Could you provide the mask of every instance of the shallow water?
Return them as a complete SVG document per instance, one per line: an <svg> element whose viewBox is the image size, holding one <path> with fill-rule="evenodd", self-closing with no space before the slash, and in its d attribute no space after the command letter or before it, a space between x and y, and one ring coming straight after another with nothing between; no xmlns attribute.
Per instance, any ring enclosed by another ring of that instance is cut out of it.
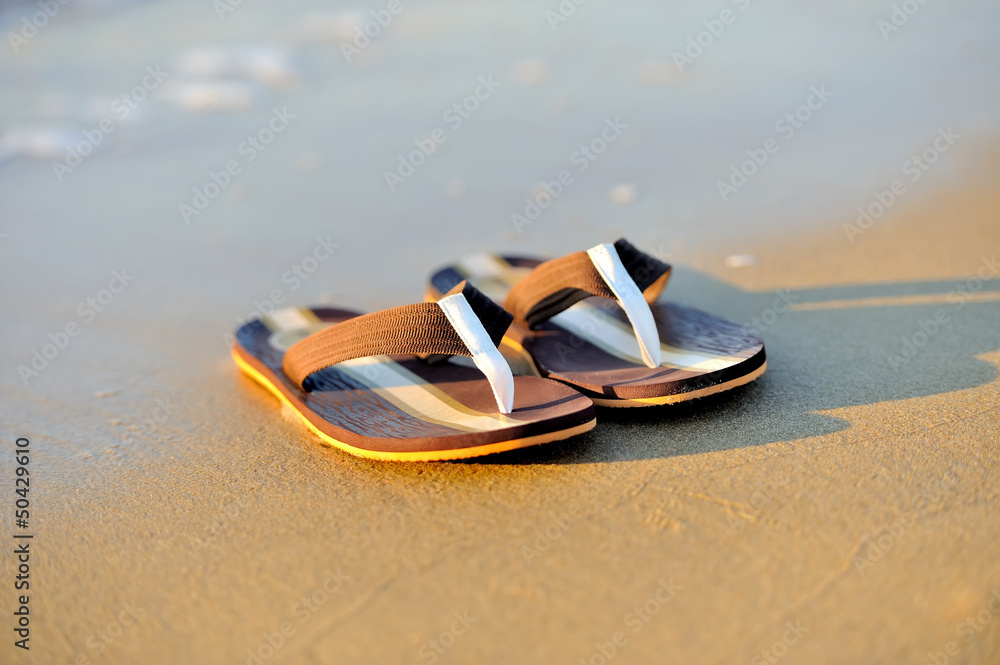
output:
<svg viewBox="0 0 1000 665"><path fill-rule="evenodd" d="M36 5L9 4L0 20L8 40L0 68L0 198L4 205L0 270L4 301L16 314L0 323L13 352L4 356L3 384L15 391L26 385L16 371L55 332L76 321L85 331L33 386L75 395L77 379L94 391L122 384L119 361L147 364L184 363L184 343L211 344L225 361L226 335L238 322L272 305L326 301L368 309L420 299L426 274L464 252L495 249L532 254L564 253L623 235L673 262L703 248L734 253L729 266L754 265L740 250L745 240L838 225L903 173L903 163L950 126L967 152L1000 130L999 43L994 36L1000 8L991 2L926 3L885 41L877 23L892 7L856 2L805 9L794 3L594 3L581 4L565 21L549 24L558 3L409 3L348 61L342 48L384 6L303 2L238 6L220 18L210 2L67 4L14 53L11 38ZM900 197L915 198L966 169L951 145ZM90 323L78 309L123 268L137 278ZM778 148L723 202L717 183L768 145ZM303 279L288 277L323 241L339 247ZM689 38L707 45L679 72L673 53L686 53ZM795 111L810 117L796 128L776 123ZM833 94L806 109L812 89ZM437 146L428 157L417 151L419 144ZM421 162L410 174L399 159ZM401 174L389 187L385 173Z"/></svg>
<svg viewBox="0 0 1000 665"><path fill-rule="evenodd" d="M988 2L926 3L885 39L877 21L892 18L892 5L855 2L806 9L792 3L586 3L557 23L558 4L409 3L348 63L340 49L355 27L364 27L381 3L327 5L305 2L236 7L220 17L209 3L93 3L66 7L15 52L9 43L2 66L0 122L13 154L37 158L36 165L10 158L2 180L18 185L5 198L21 217L37 195L57 191L72 210L72 185L62 187L49 162L75 140L71 132L94 128L101 117L121 118L107 109L115 97L141 83L146 65L158 66L169 76L68 179L113 182L138 170L153 191L124 192L103 211L132 216L142 200L168 222L192 187L234 155L242 137L262 127L272 107L287 105L297 122L226 197L238 199L259 177L273 196L248 211L229 199L198 216L198 225L226 232L282 238L274 218L308 216L311 208L412 239L439 236L452 226L471 225L484 243L555 247L567 229L604 239L609 226L664 243L793 228L848 214L897 175L907 157L930 146L939 128L951 127L971 144L994 134L1000 122L996 76L1000 55L995 35L1000 8ZM525 212L524 196L565 169L574 173L574 184L519 234L510 215ZM448 140L392 193L383 175L436 128L444 129ZM618 117L629 129L581 174L573 151L597 137L606 119ZM717 186L771 137L779 149L724 201ZM447 109L474 91L480 76L492 77L501 85L455 128ZM776 125L821 86L833 95L798 128ZM17 4L7 9L2 25L14 32L35 5ZM946 157L927 171L920 186L951 174L957 167ZM615 204L614 186L632 185L631 205ZM674 53L695 57L678 71ZM302 162L316 166L303 175L293 167Z"/></svg>

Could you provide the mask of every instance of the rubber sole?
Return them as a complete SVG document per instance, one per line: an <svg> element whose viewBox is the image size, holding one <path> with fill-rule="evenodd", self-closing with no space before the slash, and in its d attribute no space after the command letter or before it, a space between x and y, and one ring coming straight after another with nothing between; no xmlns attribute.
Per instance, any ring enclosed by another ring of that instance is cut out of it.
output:
<svg viewBox="0 0 1000 665"><path fill-rule="evenodd" d="M716 385L693 391L658 397L637 399L604 398L585 393L596 406L612 408L636 408L676 404L723 392L749 383L762 375L767 369L766 360L762 365L750 373ZM534 360L519 343L505 336L499 348L514 372L540 377L544 377ZM570 387L577 388L572 384L559 381ZM557 381L560 379L550 376L546 377Z"/></svg>
<svg viewBox="0 0 1000 665"><path fill-rule="evenodd" d="M632 408L675 404L704 397L722 392L750 383L764 373L767 368L766 360L760 367L748 374L726 382L695 391L653 398L628 400L622 399L610 399L591 397L595 405L604 407L617 408Z"/></svg>
<svg viewBox="0 0 1000 665"><path fill-rule="evenodd" d="M315 426L302 412L295 408L282 391L243 357L238 346L233 345L231 353L234 361L241 370L275 396L281 404L297 414L305 425L326 444L358 457L382 461L418 462L455 460L471 458L533 446L566 439L591 430L596 426L596 418L568 429L523 438L497 442L480 446L436 451L401 452L397 453L365 450L335 439Z"/></svg>

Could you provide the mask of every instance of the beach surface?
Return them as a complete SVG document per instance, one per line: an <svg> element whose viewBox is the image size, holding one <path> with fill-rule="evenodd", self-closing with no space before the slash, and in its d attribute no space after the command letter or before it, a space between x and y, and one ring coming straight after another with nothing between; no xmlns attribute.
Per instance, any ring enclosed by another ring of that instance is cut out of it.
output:
<svg viewBox="0 0 1000 665"><path fill-rule="evenodd" d="M0 319L0 538L4 539L0 591L2 663L422 664L441 663L830 663L989 664L1000 659L1000 51L998 6L985 2L925 3L896 26L892 7L856 2L806 10L791 2L583 4L564 14L557 3L402 3L366 46L356 35L391 4L220 2L67 4L23 43L6 39L0 69L0 290L8 315ZM421 300L429 272L473 251L554 256L623 237L676 267L664 297L755 327L765 339L769 369L757 382L722 395L660 409L598 410L598 428L571 440L460 463L391 464L361 460L325 446L229 359L229 337L240 323L276 306L334 304L368 311ZM30 525L15 524L15 439L30 440ZM30 592L15 591L17 534L30 533ZM30 595L30 652L13 646L20 594ZM17 35L39 6L23 2L0 13L0 27ZM565 169L573 182L536 216L527 207Z"/></svg>

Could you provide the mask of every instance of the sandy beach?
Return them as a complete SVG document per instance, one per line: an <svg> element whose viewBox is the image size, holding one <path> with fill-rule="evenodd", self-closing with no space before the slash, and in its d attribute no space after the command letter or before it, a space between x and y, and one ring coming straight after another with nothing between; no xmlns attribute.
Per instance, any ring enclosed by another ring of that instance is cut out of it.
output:
<svg viewBox="0 0 1000 665"><path fill-rule="evenodd" d="M1000 117L998 8L986 2L925 3L894 21L893 6L855 2L806 10L791 2L580 4L409 2L252 4L225 1L62 4L26 37L39 4L15 3L0 13L0 202L0 292L10 314L0 321L0 441L2 663L88 664L609 663L829 663L986 664L1000 662ZM397 464L361 460L325 446L232 363L227 346L238 324L277 305L335 304L367 311L420 300L431 270L482 249L552 257L622 237L676 266L664 297L754 327L766 341L769 371L754 383L721 395L660 409L599 410L597 429L571 440L465 462ZM30 651L16 647L18 554L30 532ZM17 438L30 441L30 524L15 525ZM573 184L531 220L525 208L564 169ZM609 123L622 128L598 153L585 150Z"/></svg>

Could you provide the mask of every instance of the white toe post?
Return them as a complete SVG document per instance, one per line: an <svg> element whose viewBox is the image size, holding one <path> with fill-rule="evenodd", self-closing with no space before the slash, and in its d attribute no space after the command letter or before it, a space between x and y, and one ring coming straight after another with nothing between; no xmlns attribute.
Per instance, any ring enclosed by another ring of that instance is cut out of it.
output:
<svg viewBox="0 0 1000 665"><path fill-rule="evenodd" d="M640 348L641 356L645 365L651 368L659 367L661 362L661 348L659 335L652 312L643 295L625 268L614 246L610 244L603 244L590 248L587 252L596 269L614 294L633 327Z"/></svg>
<svg viewBox="0 0 1000 665"><path fill-rule="evenodd" d="M513 376L509 366L492 341L486 330L462 293L457 293L441 300L437 303L471 354L473 361L488 379L501 414L509 414L513 411L514 384Z"/></svg>

